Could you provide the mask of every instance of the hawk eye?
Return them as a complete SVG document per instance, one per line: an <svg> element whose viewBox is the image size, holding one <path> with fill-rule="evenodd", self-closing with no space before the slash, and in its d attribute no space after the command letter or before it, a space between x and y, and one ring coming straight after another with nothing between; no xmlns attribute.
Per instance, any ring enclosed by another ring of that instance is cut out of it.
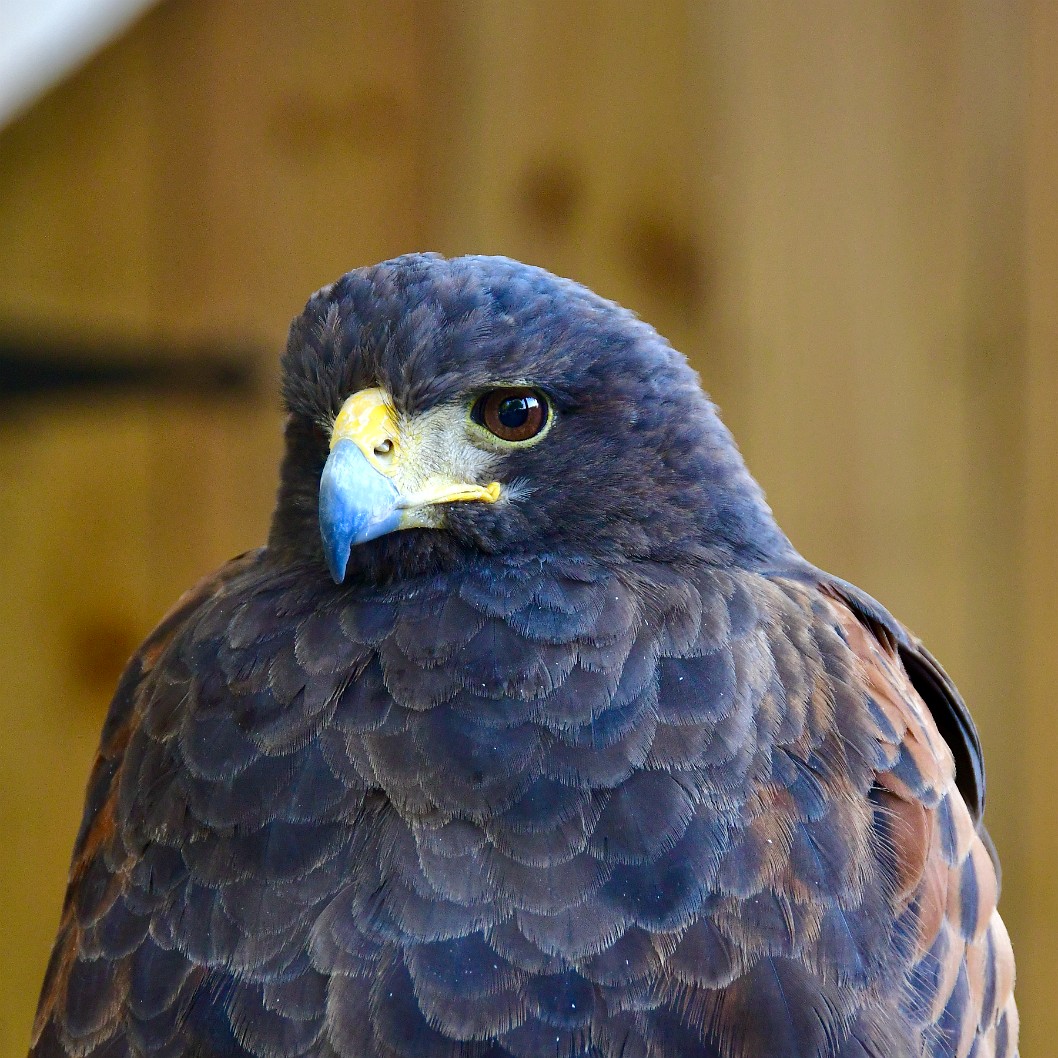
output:
<svg viewBox="0 0 1058 1058"><path fill-rule="evenodd" d="M545 398L535 390L523 387L512 387L493 390L482 395L472 407L471 419L502 440L514 443L527 441L539 435L548 422L548 405Z"/></svg>

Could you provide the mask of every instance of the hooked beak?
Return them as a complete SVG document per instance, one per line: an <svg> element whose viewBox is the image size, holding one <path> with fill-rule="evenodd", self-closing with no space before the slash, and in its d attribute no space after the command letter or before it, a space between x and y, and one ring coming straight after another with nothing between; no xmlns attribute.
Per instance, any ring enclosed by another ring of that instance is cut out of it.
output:
<svg viewBox="0 0 1058 1058"><path fill-rule="evenodd" d="M424 473L407 438L403 437L387 396L382 389L374 388L356 393L347 400L336 418L331 439L331 450L321 476L319 496L319 520L324 552L330 573L337 584L344 580L351 547L400 529L439 524L436 515L429 517L425 512L436 505L466 501L496 502L502 489L497 481L485 486L458 480L442 473Z"/></svg>

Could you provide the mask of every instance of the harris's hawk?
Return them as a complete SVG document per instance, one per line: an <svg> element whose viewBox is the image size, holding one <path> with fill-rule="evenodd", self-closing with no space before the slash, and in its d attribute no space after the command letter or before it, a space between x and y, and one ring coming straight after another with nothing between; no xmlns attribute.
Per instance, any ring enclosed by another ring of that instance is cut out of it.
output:
<svg viewBox="0 0 1058 1058"><path fill-rule="evenodd" d="M1011 947L996 909L998 868L981 820L984 784L978 736L957 690L925 648L869 596L804 561L783 534L687 362L643 322L578 285L504 258L413 255L350 273L315 295L292 327L284 364L286 451L270 540L185 596L126 668L105 725L32 1045L35 1058L301 1058L831 1058L1010 1057L1018 1050Z"/></svg>

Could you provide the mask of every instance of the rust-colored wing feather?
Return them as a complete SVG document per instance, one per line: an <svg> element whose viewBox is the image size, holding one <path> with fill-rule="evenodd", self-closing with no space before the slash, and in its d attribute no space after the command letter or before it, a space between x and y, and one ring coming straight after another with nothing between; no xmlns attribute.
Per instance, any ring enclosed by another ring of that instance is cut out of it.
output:
<svg viewBox="0 0 1058 1058"><path fill-rule="evenodd" d="M926 1054L1010 1056L1016 1051L1018 1020L1013 994L1014 962L1008 935L997 910L998 868L990 841L980 821L983 804L983 770L975 731L959 695L933 657L897 626L893 637L859 605L862 595L844 599L839 592L830 603L860 668L870 703L899 751L891 768L879 772L871 793L878 814L886 821L884 851L899 882L895 912L909 921L912 965L903 1008L911 1021L923 1025Z"/></svg>

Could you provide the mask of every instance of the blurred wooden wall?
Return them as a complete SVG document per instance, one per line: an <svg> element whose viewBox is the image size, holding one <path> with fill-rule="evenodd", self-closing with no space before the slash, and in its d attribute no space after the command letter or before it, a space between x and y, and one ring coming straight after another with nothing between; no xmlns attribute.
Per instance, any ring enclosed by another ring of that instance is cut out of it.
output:
<svg viewBox="0 0 1058 1058"><path fill-rule="evenodd" d="M991 777L990 821L1006 865L1003 907L1019 954L1025 1055L1043 1054L1058 1032L1049 961L1058 932L1058 851L1053 808L1058 565L1055 560L1058 375L1058 14L1051 5L978 0L710 4L419 0L324 2L169 0L0 136L0 328L9 333L117 337L142 345L217 342L259 348L260 392L235 401L77 396L6 407L0 419L0 908L0 1055L22 1054L58 911L87 768L117 667L179 591L227 557L264 539L280 431L274 367L287 324L311 291L349 268L415 249L509 253L575 277L638 310L689 355L718 401L788 533L811 559L863 585L921 633L959 681L982 728Z"/></svg>

